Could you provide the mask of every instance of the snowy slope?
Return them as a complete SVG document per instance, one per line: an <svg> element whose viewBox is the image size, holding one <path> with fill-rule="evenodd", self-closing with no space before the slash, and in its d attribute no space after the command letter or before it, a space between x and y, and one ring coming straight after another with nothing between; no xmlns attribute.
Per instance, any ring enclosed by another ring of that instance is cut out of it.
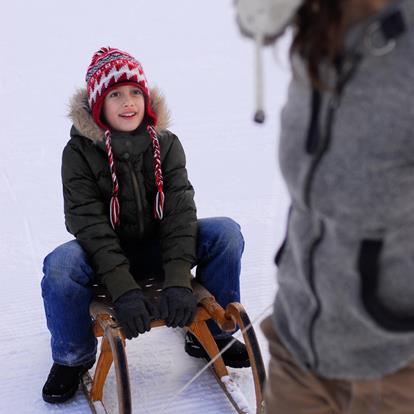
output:
<svg viewBox="0 0 414 414"><path fill-rule="evenodd" d="M2 332L0 343L0 413L86 413L89 408L80 392L72 402L56 407L45 404L41 398L41 389L51 365L49 334L46 328L40 291L43 257L56 246L72 238L64 228L60 176L60 156L69 134L70 123L66 116L68 100L77 88L83 86L84 74L92 53L101 46L110 45L130 52L140 59L151 85L157 85L164 93L171 109L173 122L171 129L180 137L187 154L189 176L195 188L199 217L230 216L241 224L246 243L242 272L242 300L253 321L272 303L275 289L273 254L284 232L287 198L276 161L279 111L285 97L289 74L285 44L265 53L267 123L261 127L252 123L254 89L252 44L238 35L231 0L211 0L207 2L154 0L122 3L105 0L60 2L49 0L25 1L2 2L0 90L1 105L0 118L1 155L0 184L0 240ZM162 328L128 343L128 348L135 413L230 413L234 412L210 374L206 372L181 394L176 393L202 368L203 362L184 355L181 331ZM252 404L254 396L248 370L232 371ZM116 413L114 380L112 372L105 393L108 406ZM264 355L267 361L266 343L258 331Z"/></svg>

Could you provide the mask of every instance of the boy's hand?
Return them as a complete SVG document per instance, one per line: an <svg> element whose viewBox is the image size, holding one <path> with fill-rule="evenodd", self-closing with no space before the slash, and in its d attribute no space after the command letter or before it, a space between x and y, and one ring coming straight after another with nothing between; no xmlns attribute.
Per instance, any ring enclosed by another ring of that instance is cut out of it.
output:
<svg viewBox="0 0 414 414"><path fill-rule="evenodd" d="M114 302L115 307L114 307L117 319L120 325L123 329L127 338L131 339L138 336L139 333L143 333L150 330L151 326L150 325L152 317L156 315L156 310L152 304L146 299L142 291L138 289L134 289L125 293Z"/></svg>
<svg viewBox="0 0 414 414"><path fill-rule="evenodd" d="M183 327L187 325L190 325L196 313L197 301L190 289L183 287L169 287L162 291L160 302L160 318L166 320L166 325L169 327Z"/></svg>

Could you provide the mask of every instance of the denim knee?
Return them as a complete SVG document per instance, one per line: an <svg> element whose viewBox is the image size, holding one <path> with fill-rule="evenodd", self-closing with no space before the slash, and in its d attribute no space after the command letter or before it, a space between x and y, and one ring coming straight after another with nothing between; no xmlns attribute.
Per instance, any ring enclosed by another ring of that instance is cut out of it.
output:
<svg viewBox="0 0 414 414"><path fill-rule="evenodd" d="M68 285L79 284L84 286L90 283L93 276L93 272L88 262L86 254L78 242L74 240L59 246L45 257L43 264L43 270L44 276L42 280L42 290L46 285L60 288L64 288Z"/></svg>
<svg viewBox="0 0 414 414"><path fill-rule="evenodd" d="M242 255L244 248L244 239L240 229L240 225L235 221L228 217L216 217L211 219L214 224L215 229L216 243L218 247L229 252L233 252L237 255Z"/></svg>

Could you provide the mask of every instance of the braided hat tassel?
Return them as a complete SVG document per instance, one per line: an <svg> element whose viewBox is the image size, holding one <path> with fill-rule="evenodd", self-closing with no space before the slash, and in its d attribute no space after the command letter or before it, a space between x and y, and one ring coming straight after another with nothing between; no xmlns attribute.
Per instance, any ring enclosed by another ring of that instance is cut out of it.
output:
<svg viewBox="0 0 414 414"><path fill-rule="evenodd" d="M112 227L114 230L119 227L120 223L120 207L118 195L119 193L119 185L116 173L113 156L111 142L111 135L109 130L105 130L105 144L110 168L112 183L112 194L110 202L110 220Z"/></svg>
<svg viewBox="0 0 414 414"><path fill-rule="evenodd" d="M161 220L163 219L163 212L164 208L165 196L163 190L163 179L161 167L160 146L157 136L156 132L153 126L147 125L147 130L152 140L153 150L154 169L155 177L155 181L157 188L157 194L155 199L154 208L154 215L156 219Z"/></svg>

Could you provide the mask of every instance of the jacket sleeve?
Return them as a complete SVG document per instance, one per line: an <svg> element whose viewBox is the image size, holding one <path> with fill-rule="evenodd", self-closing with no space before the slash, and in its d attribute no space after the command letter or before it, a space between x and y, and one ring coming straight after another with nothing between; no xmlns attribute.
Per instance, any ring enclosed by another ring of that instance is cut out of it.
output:
<svg viewBox="0 0 414 414"><path fill-rule="evenodd" d="M65 221L68 231L73 234L87 254L91 265L100 280L106 287L114 300L129 290L139 288L129 270L129 263L121 247L116 232L112 229L108 215L108 207L103 199L93 174L81 151L69 143L64 149L62 159L62 175Z"/></svg>
<svg viewBox="0 0 414 414"><path fill-rule="evenodd" d="M191 288L190 282L191 278L191 268L196 262L196 247L197 225L196 207L194 201L194 189L188 180L184 150L180 142L176 136L172 134L172 142L162 162L162 168L164 183L165 202L164 207L164 216L160 223L160 234L163 265L165 276L164 287L179 286Z"/></svg>

